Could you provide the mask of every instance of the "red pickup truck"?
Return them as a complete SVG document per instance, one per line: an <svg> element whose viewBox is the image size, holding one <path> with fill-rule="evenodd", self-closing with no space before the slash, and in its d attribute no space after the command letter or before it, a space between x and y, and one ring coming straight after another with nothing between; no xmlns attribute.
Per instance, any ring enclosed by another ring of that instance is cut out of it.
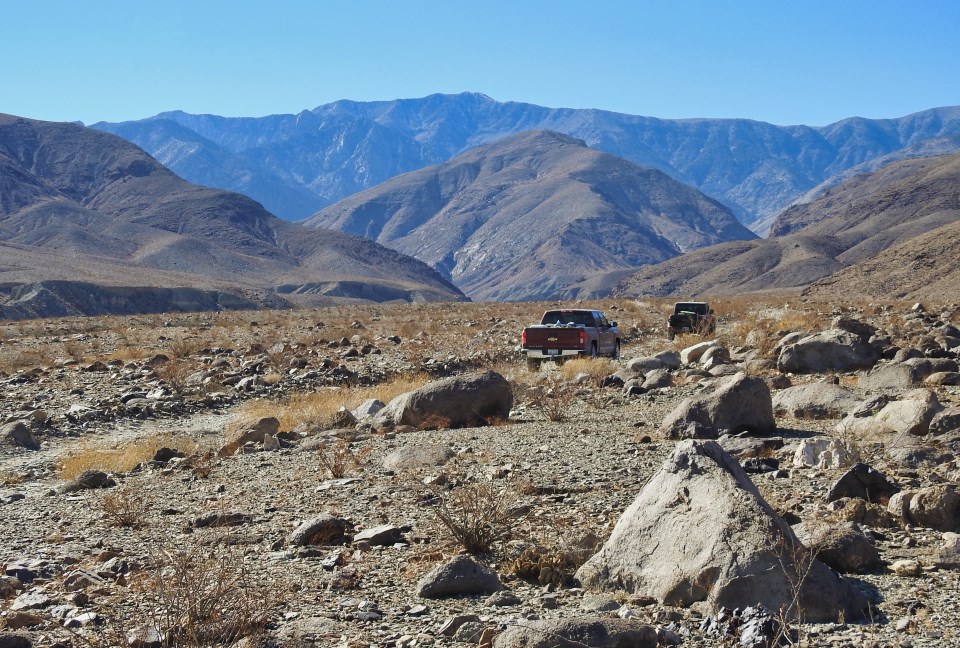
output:
<svg viewBox="0 0 960 648"><path fill-rule="evenodd" d="M539 324L526 327L522 332L520 353L525 356L529 367L533 369L539 368L540 363L546 360L561 362L572 357L583 356L595 357L606 356L616 359L620 358L621 340L616 322L610 322L600 311L583 309L546 310Z"/></svg>

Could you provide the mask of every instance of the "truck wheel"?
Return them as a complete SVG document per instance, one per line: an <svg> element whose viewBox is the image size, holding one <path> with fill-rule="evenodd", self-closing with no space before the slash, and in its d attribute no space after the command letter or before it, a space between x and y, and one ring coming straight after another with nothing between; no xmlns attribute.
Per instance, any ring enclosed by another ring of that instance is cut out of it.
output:
<svg viewBox="0 0 960 648"><path fill-rule="evenodd" d="M611 357L613 360L618 361L621 359L621 344L619 340L616 343L614 351Z"/></svg>
<svg viewBox="0 0 960 648"><path fill-rule="evenodd" d="M590 358L594 359L598 357L598 352L597 345L598 344L595 343L591 344L591 346L589 356Z"/></svg>
<svg viewBox="0 0 960 648"><path fill-rule="evenodd" d="M540 369L540 361L536 359L527 359L526 362L528 371L535 372Z"/></svg>

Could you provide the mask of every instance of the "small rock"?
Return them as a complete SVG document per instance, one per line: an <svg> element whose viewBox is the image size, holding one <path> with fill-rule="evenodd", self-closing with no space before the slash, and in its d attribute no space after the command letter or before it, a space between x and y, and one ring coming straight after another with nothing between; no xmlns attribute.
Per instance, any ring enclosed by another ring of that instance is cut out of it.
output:
<svg viewBox="0 0 960 648"><path fill-rule="evenodd" d="M493 570L468 556L462 555L454 558L448 562L435 567L420 580L416 588L416 594L423 598L439 598L463 595L491 594L503 588L497 575Z"/></svg>
<svg viewBox="0 0 960 648"><path fill-rule="evenodd" d="M922 566L917 560L904 559L895 561L891 566L892 571L898 575L903 576L915 577L922 575Z"/></svg>

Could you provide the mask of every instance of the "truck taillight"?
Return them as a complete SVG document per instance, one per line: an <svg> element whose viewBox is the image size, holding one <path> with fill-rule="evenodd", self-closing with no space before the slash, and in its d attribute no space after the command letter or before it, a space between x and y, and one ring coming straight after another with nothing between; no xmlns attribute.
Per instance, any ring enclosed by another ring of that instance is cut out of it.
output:
<svg viewBox="0 0 960 648"><path fill-rule="evenodd" d="M527 343L527 332L524 330L521 335L521 346L525 347Z"/></svg>
<svg viewBox="0 0 960 648"><path fill-rule="evenodd" d="M585 331L581 330L579 333L579 343L581 348L585 348L586 342L586 335Z"/></svg>

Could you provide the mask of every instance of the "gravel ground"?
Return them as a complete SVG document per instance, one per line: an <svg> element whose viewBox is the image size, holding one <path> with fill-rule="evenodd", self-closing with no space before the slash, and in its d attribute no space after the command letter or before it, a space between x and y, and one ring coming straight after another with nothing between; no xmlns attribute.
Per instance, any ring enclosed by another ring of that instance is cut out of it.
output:
<svg viewBox="0 0 960 648"><path fill-rule="evenodd" d="M122 645L119 635L154 619L158 598L179 593L173 583L156 578L157 564L184 573L193 592L241 574L244 585L226 593L222 606L266 615L265 644L298 646L468 646L476 643L440 633L447 618L473 613L488 627L501 628L527 620L593 614L612 616L627 607L640 620L676 632L687 646L719 645L699 630L704 610L669 608L634 596L587 594L565 578L576 568L559 558L583 555L607 538L620 515L676 445L656 436L660 421L684 398L707 387L680 379L675 387L636 396L584 384L568 386L562 421L549 421L534 396L538 382L555 386L559 373L548 369L532 378L518 362L500 359L498 368L514 380L516 400L510 421L493 427L377 434L362 430L349 434L344 478L334 479L325 465L335 451L307 449L308 444L197 461L176 461L114 475L118 487L64 494L56 463L94 438L108 444L175 431L205 446L219 446L224 428L243 411L243 401L270 388L224 396L209 392L186 406L182 397L142 418L112 405L120 392L138 385L139 377L123 381L123 371L81 373L78 366L63 366L21 383L4 380L4 416L9 420L42 407L52 417L39 452L7 447L0 449L0 560L9 575L32 573L25 587L43 601L35 609L13 610L24 591L0 589L3 620L10 627L35 614L25 629L38 646ZM876 603L876 617L869 623L801 625L795 628L798 643L811 646L960 646L960 573L929 567L944 534L930 529L869 527L886 565L902 558L918 559L925 567L918 576L899 576L886 567L853 577ZM447 497L465 486L478 485L502 496L512 515L502 526L510 532L486 559L520 601L506 607L484 597L425 600L415 596L415 584L430 568L461 551L435 513L436 496ZM790 460L800 438L831 433L836 421L777 420L785 445L776 455L788 469L783 477L755 476L759 489L777 510L808 519L840 520L844 513L828 510L823 496L843 470L792 469ZM402 528L405 542L388 546L305 548L290 546L290 533L303 521L327 512L344 517L358 530L389 524ZM385 470L382 460L396 448L443 444L456 454L446 465L420 470ZM349 361L355 375L381 376L411 361L382 340L373 341L383 352ZM958 479L954 462L918 472L883 468L902 485L921 486ZM543 584L528 575L530 546L557 560L556 577ZM105 416L70 422L65 415L79 397ZM213 514L243 513L237 526L201 526L198 517ZM627 358L666 347L665 340L635 343L626 349ZM937 394L945 404L960 400L957 387L940 387ZM75 586L70 576L81 569L96 581ZM136 526L117 526L118 508L131 514ZM450 360L450 372L470 363L463 356ZM308 388L310 378L298 386L294 379L290 391ZM70 619L77 628L60 627Z"/></svg>

